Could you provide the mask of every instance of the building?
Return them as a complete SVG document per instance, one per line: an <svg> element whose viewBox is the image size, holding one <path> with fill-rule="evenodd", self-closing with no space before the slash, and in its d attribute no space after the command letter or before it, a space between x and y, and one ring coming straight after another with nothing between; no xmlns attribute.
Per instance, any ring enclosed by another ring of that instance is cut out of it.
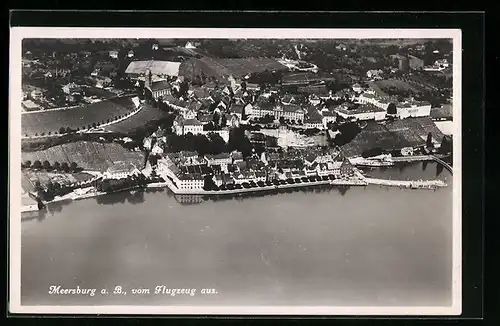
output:
<svg viewBox="0 0 500 326"><path fill-rule="evenodd" d="M39 105L35 103L31 100L26 100L22 102L22 107L27 111L32 111L37 110L41 107Z"/></svg>
<svg viewBox="0 0 500 326"><path fill-rule="evenodd" d="M335 109L335 112L340 116L345 119L362 120L373 120L378 121L386 119L386 110L383 109L371 104L362 104L355 107L340 106Z"/></svg>
<svg viewBox="0 0 500 326"><path fill-rule="evenodd" d="M68 95L81 95L83 92L80 86L74 83L74 82L70 82L72 83L67 84L62 87L63 92Z"/></svg>
<svg viewBox="0 0 500 326"><path fill-rule="evenodd" d="M130 164L122 162L120 162L108 168L106 172L103 173L103 177L106 179L121 179L126 178L130 176L136 175L140 175L142 173L136 167Z"/></svg>
<svg viewBox="0 0 500 326"><path fill-rule="evenodd" d="M128 66L124 72L131 78L136 78L147 75L145 73L151 72L153 76L162 77L179 77L179 70L181 63L177 62L151 60L149 61L132 61Z"/></svg>
<svg viewBox="0 0 500 326"><path fill-rule="evenodd" d="M154 155L159 155L163 154L164 150L163 149L160 145L159 143L156 143L153 147L151 151L151 154Z"/></svg>
<svg viewBox="0 0 500 326"><path fill-rule="evenodd" d="M203 125L201 122L196 119L182 119L184 118L178 119L179 117L174 121L174 125L175 133L178 135L184 135L188 133L192 133L194 135L203 133Z"/></svg>
<svg viewBox="0 0 500 326"><path fill-rule="evenodd" d="M354 173L354 168L353 166L347 158L344 158L341 166L340 167L340 172L342 176L352 176Z"/></svg>
<svg viewBox="0 0 500 326"><path fill-rule="evenodd" d="M360 84L355 83L357 84L352 85L352 90L357 93L361 93L363 90L363 89Z"/></svg>
<svg viewBox="0 0 500 326"><path fill-rule="evenodd" d="M41 91L37 89L33 90L30 94L31 98L34 100L41 100L43 96L43 95L42 91Z"/></svg>
<svg viewBox="0 0 500 326"><path fill-rule="evenodd" d="M237 151L232 151L234 152L231 152L232 163L235 164L239 162L243 162L244 161L243 154L241 152Z"/></svg>
<svg viewBox="0 0 500 326"><path fill-rule="evenodd" d="M190 109L184 109L186 110L182 110L182 114L183 118L187 120L194 119L197 117L197 113L194 110Z"/></svg>
<svg viewBox="0 0 500 326"><path fill-rule="evenodd" d="M434 64L434 66L442 68L449 68L450 66L450 64L447 59L439 59L441 60L436 60Z"/></svg>
<svg viewBox="0 0 500 326"><path fill-rule="evenodd" d="M204 179L202 175L198 174L180 174L175 176L173 179L174 184L180 189L187 190L202 190L204 186Z"/></svg>
<svg viewBox="0 0 500 326"><path fill-rule="evenodd" d="M221 166L230 164L232 163L232 159L230 153L222 153L220 154L216 154L214 155L210 154L205 156L209 166L214 165L221 165Z"/></svg>
<svg viewBox="0 0 500 326"><path fill-rule="evenodd" d="M304 121L304 125L306 129L311 129L316 128L321 130L324 129L325 125L324 127L321 115L320 117L308 118L307 117Z"/></svg>
<svg viewBox="0 0 500 326"><path fill-rule="evenodd" d="M367 71L366 76L371 79L374 78L379 78L383 73L383 71L379 69L380 70L371 70Z"/></svg>
<svg viewBox="0 0 500 326"><path fill-rule="evenodd" d="M158 100L161 96L162 98L168 95L171 95L171 86L169 82L164 80L160 81L154 81L153 83L152 76L152 72L150 71L146 71L145 82L145 89L147 89L151 91L152 97L156 100Z"/></svg>
<svg viewBox="0 0 500 326"><path fill-rule="evenodd" d="M279 119L283 117L285 119L292 121L292 120L297 121L302 121L304 120L304 116L305 114L303 109L296 105L282 105L279 104L274 108L273 113L275 119Z"/></svg>
<svg viewBox="0 0 500 326"><path fill-rule="evenodd" d="M114 59L118 59L119 52L115 50L111 50L113 51L109 51L109 56Z"/></svg>
<svg viewBox="0 0 500 326"><path fill-rule="evenodd" d="M326 110L321 112L322 116L322 123L325 128L327 127L328 123L332 122L332 123L336 121L337 117L336 113L329 110Z"/></svg>
<svg viewBox="0 0 500 326"><path fill-rule="evenodd" d="M98 88L104 88L109 86L112 85L112 79L109 77L97 77L94 79L96 84L94 85Z"/></svg>
<svg viewBox="0 0 500 326"><path fill-rule="evenodd" d="M401 119L412 117L422 117L429 116L431 112L431 104L427 102L417 101L406 101L396 105L397 111L397 116Z"/></svg>

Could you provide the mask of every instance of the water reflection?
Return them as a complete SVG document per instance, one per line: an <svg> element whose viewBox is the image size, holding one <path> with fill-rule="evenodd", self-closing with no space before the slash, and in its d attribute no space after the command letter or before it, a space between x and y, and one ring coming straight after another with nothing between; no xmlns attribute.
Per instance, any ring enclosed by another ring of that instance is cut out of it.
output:
<svg viewBox="0 0 500 326"><path fill-rule="evenodd" d="M422 171L425 171L427 167L428 163L427 161L423 161L422 164Z"/></svg>
<svg viewBox="0 0 500 326"><path fill-rule="evenodd" d="M442 172L444 168L445 167L441 164L436 164L436 177L438 177Z"/></svg>
<svg viewBox="0 0 500 326"><path fill-rule="evenodd" d="M345 195L350 188L350 186L339 186L338 189L339 193L343 196L345 196Z"/></svg>
<svg viewBox="0 0 500 326"><path fill-rule="evenodd" d="M144 189L139 189L137 190L127 191L107 194L96 197L96 202L100 205L108 205L123 204L127 202L133 204L139 204L144 202Z"/></svg>
<svg viewBox="0 0 500 326"><path fill-rule="evenodd" d="M188 205L199 204L205 201L204 196L202 195L174 195L174 198L182 205Z"/></svg>
<svg viewBox="0 0 500 326"><path fill-rule="evenodd" d="M65 201L52 202L47 204L46 207L47 210L50 214L52 216L55 214L53 213L57 213L61 212L63 207L71 204L72 200L63 200Z"/></svg>
<svg viewBox="0 0 500 326"><path fill-rule="evenodd" d="M36 211L21 213L21 222L26 222L36 220L39 222L41 222L45 220L47 215L47 208L43 208L43 209Z"/></svg>

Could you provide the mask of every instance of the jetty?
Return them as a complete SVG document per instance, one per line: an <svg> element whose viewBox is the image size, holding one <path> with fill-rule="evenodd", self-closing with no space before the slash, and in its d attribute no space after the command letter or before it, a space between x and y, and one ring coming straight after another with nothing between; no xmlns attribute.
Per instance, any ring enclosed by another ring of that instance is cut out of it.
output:
<svg viewBox="0 0 500 326"><path fill-rule="evenodd" d="M369 184L379 185L384 186L389 186L405 188L416 189L435 189L439 187L445 187L447 186L445 182L439 179L433 180L393 180L373 178L365 177L364 180Z"/></svg>
<svg viewBox="0 0 500 326"><path fill-rule="evenodd" d="M434 155L431 155L435 161L442 165L452 174L453 174L453 170L452 166L444 161L440 158Z"/></svg>

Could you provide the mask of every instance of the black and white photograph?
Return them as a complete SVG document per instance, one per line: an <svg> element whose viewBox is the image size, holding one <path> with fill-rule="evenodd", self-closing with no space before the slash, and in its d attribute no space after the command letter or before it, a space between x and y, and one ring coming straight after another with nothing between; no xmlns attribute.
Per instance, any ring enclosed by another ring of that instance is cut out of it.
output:
<svg viewBox="0 0 500 326"><path fill-rule="evenodd" d="M346 29L82 28L12 27L11 32L10 65L10 311L18 313L212 314L279 315L459 315L461 311L461 31L453 29Z"/></svg>

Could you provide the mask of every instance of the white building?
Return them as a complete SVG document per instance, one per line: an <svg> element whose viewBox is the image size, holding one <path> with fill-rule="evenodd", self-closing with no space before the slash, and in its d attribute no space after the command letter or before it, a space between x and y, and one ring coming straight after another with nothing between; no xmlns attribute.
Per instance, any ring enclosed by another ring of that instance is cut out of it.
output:
<svg viewBox="0 0 500 326"><path fill-rule="evenodd" d="M186 120L195 119L197 115L197 114L194 110L188 109L184 109L186 110L182 110L182 115Z"/></svg>
<svg viewBox="0 0 500 326"><path fill-rule="evenodd" d="M427 102L411 101L400 103L397 106L397 116L401 119L412 117L422 117L430 115L431 108L431 104Z"/></svg>
<svg viewBox="0 0 500 326"><path fill-rule="evenodd" d="M282 117L285 119L298 121L299 120L303 121L304 119L304 110L299 107L300 106L292 105L281 105L279 104L274 108L273 113L275 119L279 119Z"/></svg>
<svg viewBox="0 0 500 326"><path fill-rule="evenodd" d="M341 106L335 109L335 111L337 114L345 119L366 120L373 120L378 121L386 119L386 110L383 109L370 104L362 104L355 109L350 109L344 106Z"/></svg>
<svg viewBox="0 0 500 326"><path fill-rule="evenodd" d="M109 51L109 56L114 59L118 59L118 56L119 52L115 50L113 51Z"/></svg>
<svg viewBox="0 0 500 326"><path fill-rule="evenodd" d="M361 93L363 90L363 89L360 84L355 84L352 86L352 90L357 93Z"/></svg>
<svg viewBox="0 0 500 326"><path fill-rule="evenodd" d="M72 82L63 86L62 89L65 94L71 95L75 94L79 94L82 92L81 87L73 82Z"/></svg>
<svg viewBox="0 0 500 326"><path fill-rule="evenodd" d="M121 179L126 178L130 176L136 175L140 175L142 173L136 167L131 165L125 164L116 164L116 165L109 167L106 172L103 173L103 177L106 179Z"/></svg>
<svg viewBox="0 0 500 326"><path fill-rule="evenodd" d="M382 76L383 71L379 69L380 70L371 70L367 71L366 76L371 79L372 78L380 77L381 74Z"/></svg>
<svg viewBox="0 0 500 326"><path fill-rule="evenodd" d="M321 120L313 119L311 120L307 119L304 121L304 125L306 129L311 129L316 128L322 130L323 130L325 126L324 126L322 118Z"/></svg>
<svg viewBox="0 0 500 326"><path fill-rule="evenodd" d="M157 143L153 146L153 147L151 151L151 154L156 155L164 154L163 153L164 151L162 147Z"/></svg>
<svg viewBox="0 0 500 326"><path fill-rule="evenodd" d="M328 110L323 110L325 111L321 111L322 116L323 115L322 119L322 123L325 128L326 128L327 124L331 122L335 122L337 117L335 113Z"/></svg>
<svg viewBox="0 0 500 326"><path fill-rule="evenodd" d="M175 133L178 135L184 135L188 133L192 133L194 135L203 133L203 124L199 121L196 119L176 119L174 122Z"/></svg>

